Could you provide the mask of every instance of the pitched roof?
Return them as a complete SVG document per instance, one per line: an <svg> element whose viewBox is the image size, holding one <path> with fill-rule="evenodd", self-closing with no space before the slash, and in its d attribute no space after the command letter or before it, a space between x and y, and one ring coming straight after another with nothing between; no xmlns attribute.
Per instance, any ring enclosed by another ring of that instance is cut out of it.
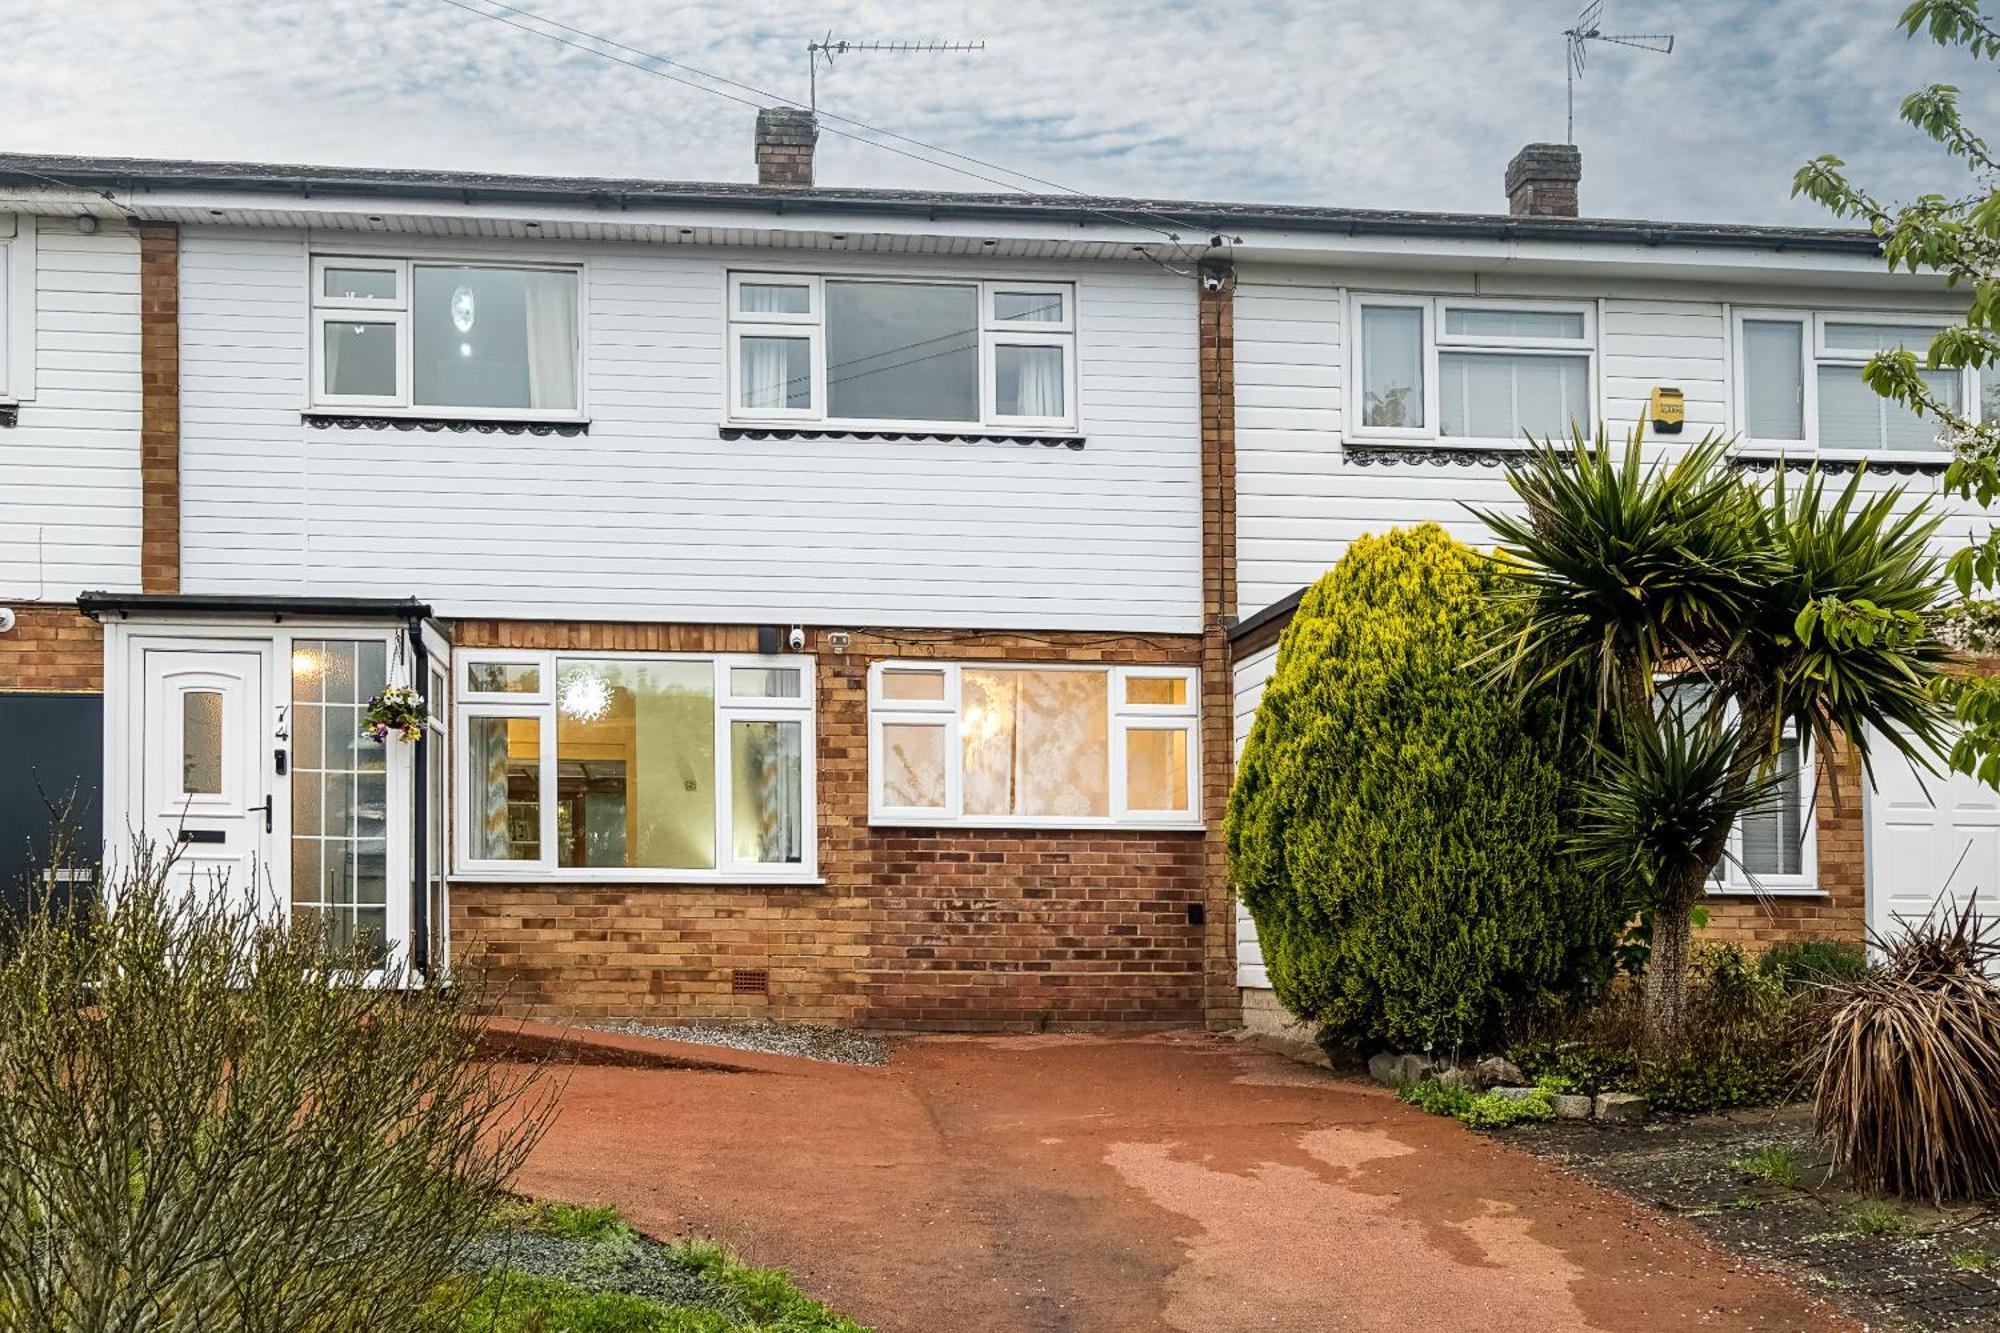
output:
<svg viewBox="0 0 2000 1333"><path fill-rule="evenodd" d="M392 168L365 168L0 153L0 183L35 188L72 187L118 191L237 192L281 196L405 199L459 202L564 204L618 211L658 208L749 208L793 215L880 215L1125 223L1153 229L1176 227L1191 244L1212 233L1267 230L1359 235L1504 240L1542 240L1877 255L1880 243L1866 230L1771 225L1497 215L1073 195L993 194L839 187L784 187L737 183L606 177L566 177Z"/></svg>

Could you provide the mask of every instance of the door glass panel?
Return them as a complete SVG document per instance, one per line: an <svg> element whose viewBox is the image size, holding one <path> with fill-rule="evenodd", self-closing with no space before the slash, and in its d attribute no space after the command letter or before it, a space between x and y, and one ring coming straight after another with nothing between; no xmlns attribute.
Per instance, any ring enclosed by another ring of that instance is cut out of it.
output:
<svg viewBox="0 0 2000 1333"><path fill-rule="evenodd" d="M222 791L223 740L223 696L219 691L191 690L182 694L182 791L186 794L220 795Z"/></svg>
<svg viewBox="0 0 2000 1333"><path fill-rule="evenodd" d="M297 640L292 659L292 902L296 922L317 922L335 948L356 950L367 966L380 966L386 957L388 781L384 746L360 737L361 704L386 686L386 646L381 641Z"/></svg>
<svg viewBox="0 0 2000 1333"><path fill-rule="evenodd" d="M732 854L739 863L797 864L803 861L802 726L798 721L737 720L731 723Z"/></svg>
<svg viewBox="0 0 2000 1333"><path fill-rule="evenodd" d="M556 707L558 788L556 865L567 867L706 869L716 865L715 720L714 667L707 661L563 658L557 662Z"/></svg>

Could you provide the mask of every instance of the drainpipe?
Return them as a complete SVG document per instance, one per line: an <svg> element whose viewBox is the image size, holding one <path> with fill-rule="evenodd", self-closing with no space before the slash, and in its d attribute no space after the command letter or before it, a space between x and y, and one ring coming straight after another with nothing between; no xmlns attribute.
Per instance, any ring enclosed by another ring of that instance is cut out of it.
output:
<svg viewBox="0 0 2000 1333"><path fill-rule="evenodd" d="M428 984L430 969L429 879L428 874L429 834L428 749L432 742L430 726L426 726L418 739L414 758L411 921L412 925L411 961L415 975ZM406 632L411 652L413 686L426 696L430 688L428 655L423 639L421 618L413 616L408 622Z"/></svg>

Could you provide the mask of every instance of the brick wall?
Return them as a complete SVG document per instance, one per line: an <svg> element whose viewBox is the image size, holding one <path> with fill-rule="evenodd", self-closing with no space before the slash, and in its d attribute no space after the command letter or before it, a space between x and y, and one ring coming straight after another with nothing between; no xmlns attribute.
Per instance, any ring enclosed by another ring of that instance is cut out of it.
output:
<svg viewBox="0 0 2000 1333"><path fill-rule="evenodd" d="M1236 986L1235 909L1229 886L1225 826L1229 790L1233 780L1233 653L1227 636L1237 611L1235 429L1233 326L1234 271L1226 266L1206 267L1199 288L1198 306L1203 495L1202 565L1203 809L1208 835L1204 844L1204 873L1211 888L1204 951L1207 1022L1212 1026L1235 1026L1242 1018L1240 991Z"/></svg>
<svg viewBox="0 0 2000 1333"><path fill-rule="evenodd" d="M867 822L867 668L878 658L1199 664L1208 650L1197 636L857 631L847 653L835 654L816 631L818 846L824 886L532 886L456 883L453 892L454 948L489 962L511 985L515 1008L583 1017L768 1017L903 1029L1000 1030L1112 1025L1188 1025L1216 1017L1212 934L1230 921L1216 861L1218 832L1063 831L870 828ZM624 651L744 652L756 648L752 627L462 622L452 629L456 645ZM740 994L731 985L734 969L766 971L769 995ZM1224 966L1225 1014L1234 1001L1233 977ZM1227 767L1204 764L1204 782L1212 787ZM1189 924L1191 903L1203 905L1208 925ZM1219 809L1220 797L1204 791L1204 810ZM1204 754L1214 744L1204 719Z"/></svg>
<svg viewBox="0 0 2000 1333"><path fill-rule="evenodd" d="M141 547L141 588L146 593L180 592L181 528L178 315L178 228L170 224L148 224L140 226L140 267L142 387L141 455L142 518Z"/></svg>
<svg viewBox="0 0 2000 1333"><path fill-rule="evenodd" d="M1733 940L1758 951L1775 943L1818 937L1834 937L1862 941L1866 927L1866 903L1862 777L1859 762L1844 744L1821 770L1814 811L1819 894L1804 896L1713 895L1707 900L1708 924L1697 936L1698 940Z"/></svg>
<svg viewBox="0 0 2000 1333"><path fill-rule="evenodd" d="M68 606L14 604L17 620L13 630L0 636L0 691L65 692L97 692L102 690L102 632L97 623Z"/></svg>

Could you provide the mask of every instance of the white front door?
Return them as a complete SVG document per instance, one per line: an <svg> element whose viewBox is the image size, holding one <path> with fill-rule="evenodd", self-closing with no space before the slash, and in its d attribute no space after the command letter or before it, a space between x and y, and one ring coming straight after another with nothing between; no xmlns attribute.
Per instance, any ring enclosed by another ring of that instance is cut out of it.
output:
<svg viewBox="0 0 2000 1333"><path fill-rule="evenodd" d="M173 882L201 895L222 895L238 903L260 902L267 897L274 789L265 685L270 672L267 646L233 643L214 647L148 646L141 649L139 827L134 832L158 851L176 855Z"/></svg>
<svg viewBox="0 0 2000 1333"><path fill-rule="evenodd" d="M2000 912L2000 792L1963 774L1935 775L1921 772L1885 742L1878 742L1873 758L1874 782L1869 792L1866 837L1869 930L1886 939L1898 934L1902 925L1920 923L1937 903L1963 905L1975 893L1983 914Z"/></svg>

